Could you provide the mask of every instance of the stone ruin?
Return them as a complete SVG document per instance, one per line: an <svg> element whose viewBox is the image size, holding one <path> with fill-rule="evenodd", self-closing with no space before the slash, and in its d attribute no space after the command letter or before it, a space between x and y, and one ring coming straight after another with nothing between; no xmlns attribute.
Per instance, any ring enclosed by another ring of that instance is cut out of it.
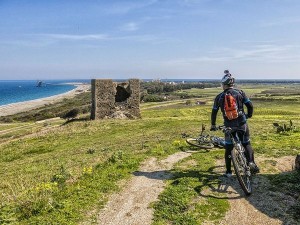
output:
<svg viewBox="0 0 300 225"><path fill-rule="evenodd" d="M295 169L300 171L300 154L298 154L295 159Z"/></svg>
<svg viewBox="0 0 300 225"><path fill-rule="evenodd" d="M132 119L136 118L140 118L140 110L139 106L140 102L140 79L129 79L128 82L114 82L110 79L92 79L91 83L92 99L91 119L105 119L114 118L121 119L128 118Z"/></svg>

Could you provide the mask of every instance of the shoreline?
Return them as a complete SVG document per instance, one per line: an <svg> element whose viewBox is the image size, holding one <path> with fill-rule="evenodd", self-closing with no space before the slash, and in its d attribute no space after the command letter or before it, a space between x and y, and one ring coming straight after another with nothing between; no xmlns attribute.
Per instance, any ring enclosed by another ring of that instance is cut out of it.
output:
<svg viewBox="0 0 300 225"><path fill-rule="evenodd" d="M80 93L87 92L90 88L90 84L83 84L75 83L77 84L73 84L77 87L70 91L60 94L47 97L38 99L8 104L0 106L0 117L3 116L13 115L19 113L39 108L46 105L55 103L61 101L66 98L70 98L74 97L78 94Z"/></svg>

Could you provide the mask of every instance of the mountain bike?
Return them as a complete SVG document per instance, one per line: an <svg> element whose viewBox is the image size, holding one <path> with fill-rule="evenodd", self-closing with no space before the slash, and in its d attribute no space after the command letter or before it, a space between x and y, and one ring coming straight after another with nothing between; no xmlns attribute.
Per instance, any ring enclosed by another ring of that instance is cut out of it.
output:
<svg viewBox="0 0 300 225"><path fill-rule="evenodd" d="M231 157L236 175L238 179L240 185L246 195L250 195L252 193L251 176L250 168L247 161L245 154L245 150L240 140L239 141L238 133L233 129L229 127L221 126L219 126L219 129L223 131L224 133L229 134L234 147L231 153Z"/></svg>
<svg viewBox="0 0 300 225"><path fill-rule="evenodd" d="M205 125L202 124L202 127L201 132L199 136L195 138L187 138L186 141L189 145L203 149L211 149L215 147L224 148L225 144L225 142L224 138L219 137L204 133L205 129Z"/></svg>

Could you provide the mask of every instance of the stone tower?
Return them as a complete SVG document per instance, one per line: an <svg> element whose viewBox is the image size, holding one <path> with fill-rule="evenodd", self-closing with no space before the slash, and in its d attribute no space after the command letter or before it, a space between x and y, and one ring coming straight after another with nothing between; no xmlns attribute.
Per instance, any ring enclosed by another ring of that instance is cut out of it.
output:
<svg viewBox="0 0 300 225"><path fill-rule="evenodd" d="M92 79L91 84L92 96L92 100L91 119L96 120L94 119L117 118L140 118L140 111L139 107L140 99L140 79L129 79L128 82L114 82L110 79Z"/></svg>

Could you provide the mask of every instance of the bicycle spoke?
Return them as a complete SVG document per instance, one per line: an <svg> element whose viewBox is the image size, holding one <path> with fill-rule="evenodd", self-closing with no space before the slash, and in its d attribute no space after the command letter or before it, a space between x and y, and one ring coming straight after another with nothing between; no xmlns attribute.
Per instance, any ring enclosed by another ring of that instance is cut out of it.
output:
<svg viewBox="0 0 300 225"><path fill-rule="evenodd" d="M232 152L232 159L236 175L241 186L246 195L250 195L252 191L251 182L251 176L247 162L245 157L242 152L241 152L237 149L234 148Z"/></svg>

